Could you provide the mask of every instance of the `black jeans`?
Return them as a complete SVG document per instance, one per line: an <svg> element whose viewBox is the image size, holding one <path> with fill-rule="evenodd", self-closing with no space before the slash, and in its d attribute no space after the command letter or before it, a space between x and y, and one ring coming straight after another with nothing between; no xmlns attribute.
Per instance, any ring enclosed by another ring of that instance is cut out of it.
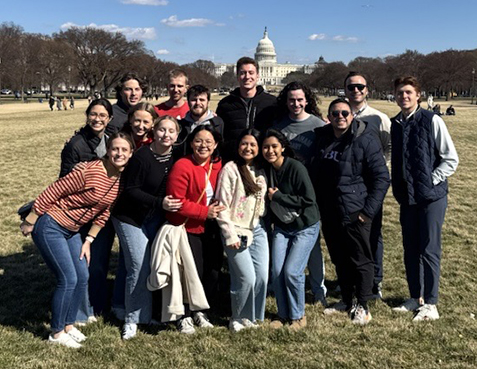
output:
<svg viewBox="0 0 477 369"><path fill-rule="evenodd" d="M219 279L223 261L223 249L220 237L219 228L217 222L214 220L207 220L205 227L205 232L201 234L196 234L188 233L188 238L190 245L197 270L206 294L207 299L212 310L214 307L214 302L217 298Z"/></svg>
<svg viewBox="0 0 477 369"><path fill-rule="evenodd" d="M372 295L372 291L374 275L374 259L370 244L371 222L362 223L357 219L358 213L352 214L350 224L342 225L340 217L333 215L327 217L322 211L322 229L332 262L335 265L343 300L349 307L355 294L358 302L367 309L367 302Z"/></svg>

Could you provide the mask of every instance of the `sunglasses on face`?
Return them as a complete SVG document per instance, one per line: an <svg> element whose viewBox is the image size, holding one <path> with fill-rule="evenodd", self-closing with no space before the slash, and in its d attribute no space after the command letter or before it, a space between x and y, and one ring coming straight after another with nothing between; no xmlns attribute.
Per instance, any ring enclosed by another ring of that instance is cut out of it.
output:
<svg viewBox="0 0 477 369"><path fill-rule="evenodd" d="M347 89L351 92L353 92L355 89L356 87L359 91L363 91L366 87L366 85L362 84L349 84L348 86L347 84Z"/></svg>
<svg viewBox="0 0 477 369"><path fill-rule="evenodd" d="M350 111L344 110L335 110L331 112L332 117L337 118L341 115L340 114L345 118L346 118L350 115Z"/></svg>

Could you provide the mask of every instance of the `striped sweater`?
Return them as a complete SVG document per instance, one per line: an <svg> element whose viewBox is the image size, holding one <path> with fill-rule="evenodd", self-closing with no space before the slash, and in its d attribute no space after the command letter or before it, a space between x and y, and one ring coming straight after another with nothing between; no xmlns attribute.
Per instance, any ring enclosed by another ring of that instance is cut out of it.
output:
<svg viewBox="0 0 477 369"><path fill-rule="evenodd" d="M35 201L33 208L34 212L30 213L26 220L34 225L38 217L46 213L56 220L60 225L69 230L73 231L77 231L85 224L93 219L93 225L89 233L94 237L105 224L110 215L110 208L115 201L120 191L118 177L114 176L108 177L105 167L101 160L96 160L88 163L83 170L74 170L64 177L60 178L52 184L43 192L38 197Z"/></svg>

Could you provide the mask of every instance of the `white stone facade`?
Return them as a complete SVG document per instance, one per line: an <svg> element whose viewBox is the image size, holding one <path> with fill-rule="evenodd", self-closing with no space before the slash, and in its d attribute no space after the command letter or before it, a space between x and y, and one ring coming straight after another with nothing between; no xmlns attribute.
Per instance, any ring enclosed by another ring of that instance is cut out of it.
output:
<svg viewBox="0 0 477 369"><path fill-rule="evenodd" d="M263 37L259 42L257 46L254 58L259 64L260 83L266 85L283 85L283 79L290 73L300 71L308 74L312 73L315 68L315 64L307 65L293 64L289 63L281 64L277 63L277 56L273 42L269 38L267 28L265 28ZM231 67L235 69L235 64L219 63L221 64L215 64L215 73L216 77L220 77L227 69Z"/></svg>

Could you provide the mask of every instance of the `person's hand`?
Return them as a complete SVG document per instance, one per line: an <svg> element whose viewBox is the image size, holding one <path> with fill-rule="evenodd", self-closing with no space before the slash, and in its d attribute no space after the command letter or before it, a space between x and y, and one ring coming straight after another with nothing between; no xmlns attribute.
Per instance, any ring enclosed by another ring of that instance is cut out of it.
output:
<svg viewBox="0 0 477 369"><path fill-rule="evenodd" d="M35 226L26 221L23 221L20 225L20 227L22 234L26 237L32 233Z"/></svg>
<svg viewBox="0 0 477 369"><path fill-rule="evenodd" d="M181 200L177 199L174 199L171 195L167 195L169 196L164 197L162 204L163 209L170 212L176 212L181 209L182 205L182 204Z"/></svg>
<svg viewBox="0 0 477 369"><path fill-rule="evenodd" d="M273 196L278 190L278 188L276 187L272 188L268 188L268 196L270 201L272 200Z"/></svg>
<svg viewBox="0 0 477 369"><path fill-rule="evenodd" d="M228 247L230 249L236 250L240 249L240 242L238 242L228 245L225 246Z"/></svg>
<svg viewBox="0 0 477 369"><path fill-rule="evenodd" d="M362 223L366 223L371 221L371 219L367 216L361 213L359 213L358 218L358 220Z"/></svg>
<svg viewBox="0 0 477 369"><path fill-rule="evenodd" d="M83 257L86 257L86 260L89 267L91 256L90 249L91 245L89 241L87 240L83 243L80 256L80 260L83 260Z"/></svg>
<svg viewBox="0 0 477 369"><path fill-rule="evenodd" d="M218 201L214 201L209 205L208 210L207 219L216 219L221 211L225 210L227 208L223 205L220 205Z"/></svg>

